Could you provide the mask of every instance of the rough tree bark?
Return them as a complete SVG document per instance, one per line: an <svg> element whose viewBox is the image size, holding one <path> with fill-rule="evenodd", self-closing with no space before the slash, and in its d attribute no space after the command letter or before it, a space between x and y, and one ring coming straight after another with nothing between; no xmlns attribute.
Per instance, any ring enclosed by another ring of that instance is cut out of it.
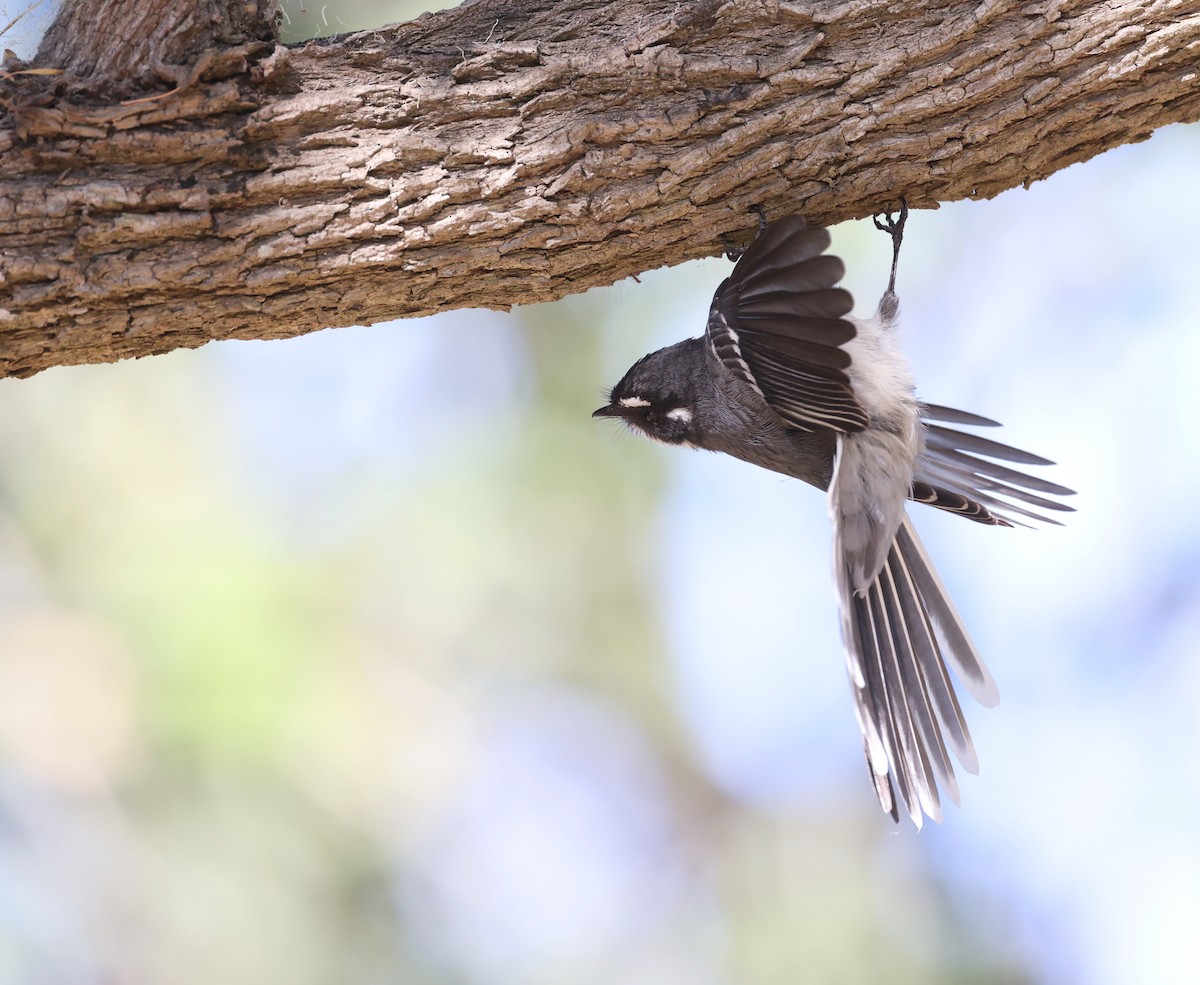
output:
<svg viewBox="0 0 1200 985"><path fill-rule="evenodd" d="M397 26L292 48L276 45L272 0L173 0L154 16L131 16L124 0L72 0L38 54L37 64L66 70L59 79L12 75L0 80L0 375L25 376L50 366L139 356L224 338L269 338L466 306L498 308L552 299L658 266L714 253L722 234L744 239L753 227L752 204L832 222L881 211L903 193L916 209L1027 184L1119 144L1144 139L1159 125L1200 118L1200 0L969 0L929 5L920 0L785 2L781 0L481 0Z"/></svg>

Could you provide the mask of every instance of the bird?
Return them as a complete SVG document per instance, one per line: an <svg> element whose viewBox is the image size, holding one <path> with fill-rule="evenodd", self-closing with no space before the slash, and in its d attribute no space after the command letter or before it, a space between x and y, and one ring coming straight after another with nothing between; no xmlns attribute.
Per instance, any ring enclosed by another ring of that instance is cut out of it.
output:
<svg viewBox="0 0 1200 985"><path fill-rule="evenodd" d="M942 797L962 803L951 752L963 770L978 774L979 761L953 681L986 708L999 702L997 684L972 642L908 515L907 503L924 504L991 527L1030 526L1034 520L1059 525L1053 514L1073 510L1060 500L1074 490L1013 468L1055 463L961 428L998 428L992 419L918 399L910 367L899 346L896 274L908 207L902 198L899 210L874 215L874 224L892 237L892 267L887 287L872 317L855 318L852 294L838 285L846 270L841 259L826 252L832 242L828 229L792 214L768 223L761 209L759 234L746 249L725 251L737 263L713 296L704 333L646 355L628 370L593 417L618 419L635 432L663 444L722 453L825 490L833 529L833 564L844 654L868 769L880 805L896 822L902 810L919 830L925 817L942 821Z"/></svg>

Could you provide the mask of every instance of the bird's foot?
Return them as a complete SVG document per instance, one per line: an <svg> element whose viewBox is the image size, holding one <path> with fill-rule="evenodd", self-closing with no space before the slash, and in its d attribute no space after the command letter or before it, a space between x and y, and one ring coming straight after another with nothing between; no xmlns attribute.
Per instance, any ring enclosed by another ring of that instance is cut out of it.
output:
<svg viewBox="0 0 1200 985"><path fill-rule="evenodd" d="M724 254L727 259L735 262L741 258L749 247L735 247L729 242L727 238L723 237L724 250ZM750 209L757 213L759 221L759 228L756 237L764 232L768 225L768 222L765 211L761 206L755 205Z"/></svg>
<svg viewBox="0 0 1200 985"><path fill-rule="evenodd" d="M908 206L905 198L900 196L900 208L895 219L887 212L872 216L876 228L889 234L892 238L893 250L893 258L888 287L880 307L880 312L885 315L885 320L893 319L898 305L895 294L895 283L898 260L904 229L908 215ZM886 305L891 314L889 315L884 309Z"/></svg>
<svg viewBox="0 0 1200 985"><path fill-rule="evenodd" d="M904 227L908 216L908 208L906 200L902 195L900 199L900 208L894 220L890 212L873 215L873 222L876 228L889 234L893 240L894 249L898 253L900 240L902 239Z"/></svg>

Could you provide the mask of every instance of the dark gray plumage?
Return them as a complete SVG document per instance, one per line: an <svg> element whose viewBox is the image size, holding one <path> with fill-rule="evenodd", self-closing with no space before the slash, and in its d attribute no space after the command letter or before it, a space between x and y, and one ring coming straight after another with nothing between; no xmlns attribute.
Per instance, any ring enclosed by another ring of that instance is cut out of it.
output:
<svg viewBox="0 0 1200 985"><path fill-rule="evenodd" d="M916 400L910 371L895 341L895 269L906 210L897 222L875 223L894 236L892 279L873 319L850 319L851 294L835 286L845 271L840 259L825 254L829 233L793 215L766 226L715 293L705 334L650 354L637 362L612 390L609 403L592 416L618 417L635 430L660 442L721 452L827 490L834 529L834 561L847 663L867 760L880 804L896 818L901 804L919 828L923 814L941 820L940 790L958 804L959 795L949 750L966 770L977 773L978 762L949 671L978 702L989 707L999 699L995 683L971 642L904 509L908 498L993 526L1052 519L1043 512L1071 509L1053 498L1072 491L1001 464L1049 465L1045 459L945 425L995 427L994 420Z"/></svg>

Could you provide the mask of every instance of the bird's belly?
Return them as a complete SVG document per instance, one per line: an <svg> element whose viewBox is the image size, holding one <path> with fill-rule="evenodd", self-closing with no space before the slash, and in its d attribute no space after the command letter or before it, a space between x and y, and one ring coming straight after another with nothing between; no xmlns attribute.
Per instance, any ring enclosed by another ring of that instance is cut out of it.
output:
<svg viewBox="0 0 1200 985"><path fill-rule="evenodd" d="M801 480L823 490L827 489L831 479L836 439L831 432L818 432L808 433L790 429L779 429L774 431L749 435L742 434L737 441L706 442L704 446L711 450L724 453L757 466Z"/></svg>

